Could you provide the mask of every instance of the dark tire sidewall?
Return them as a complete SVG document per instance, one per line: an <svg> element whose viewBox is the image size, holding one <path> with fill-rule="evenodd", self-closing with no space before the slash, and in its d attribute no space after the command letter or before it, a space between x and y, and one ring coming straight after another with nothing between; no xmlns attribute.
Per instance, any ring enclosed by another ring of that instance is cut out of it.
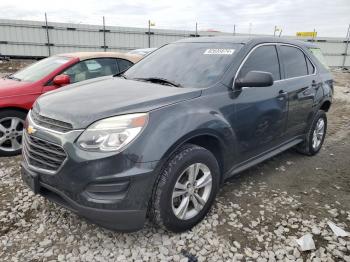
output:
<svg viewBox="0 0 350 262"><path fill-rule="evenodd" d="M218 163L215 158L210 152L203 148L197 146L188 153L184 153L185 150L179 153L182 157L172 159L173 163L166 168L165 172L168 172L168 180L163 187L159 203L160 215L163 225L167 228L175 232L180 232L191 228L202 220L208 212L214 201L219 187L220 175ZM176 217L172 209L172 193L176 182L178 178L187 167L195 163L203 163L209 168L212 175L212 189L208 200L203 209L193 218L186 220L181 220Z"/></svg>

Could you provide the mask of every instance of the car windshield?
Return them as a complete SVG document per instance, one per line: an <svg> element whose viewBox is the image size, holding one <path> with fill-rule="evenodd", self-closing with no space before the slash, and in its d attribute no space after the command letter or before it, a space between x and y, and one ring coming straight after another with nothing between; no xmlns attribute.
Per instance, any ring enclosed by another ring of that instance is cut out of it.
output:
<svg viewBox="0 0 350 262"><path fill-rule="evenodd" d="M136 64L123 74L127 79L150 81L157 79L167 80L168 82L175 83L182 87L188 87L203 88L214 84L219 81L222 76L232 62L235 55L242 45L231 43L195 43L175 43L167 45L155 51Z"/></svg>
<svg viewBox="0 0 350 262"><path fill-rule="evenodd" d="M12 78L20 81L33 82L37 81L41 79L55 70L62 65L69 61L71 58L68 57L54 56L39 61L9 76L9 78Z"/></svg>
<svg viewBox="0 0 350 262"><path fill-rule="evenodd" d="M145 49L139 49L133 50L128 52L128 54L132 54L141 55L143 56L148 54L154 51L155 50L157 49L155 48L147 48Z"/></svg>

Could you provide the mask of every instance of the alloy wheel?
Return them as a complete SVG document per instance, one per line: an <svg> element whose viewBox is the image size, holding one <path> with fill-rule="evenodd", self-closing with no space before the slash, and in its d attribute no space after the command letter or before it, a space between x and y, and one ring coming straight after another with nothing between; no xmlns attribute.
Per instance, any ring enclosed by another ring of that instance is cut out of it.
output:
<svg viewBox="0 0 350 262"><path fill-rule="evenodd" d="M172 208L173 212L177 218L183 220L187 220L192 218L199 214L207 202L210 196L212 188L212 175L209 168L205 164L201 163L195 163L186 168L179 177L176 182L173 190L172 197Z"/></svg>
<svg viewBox="0 0 350 262"><path fill-rule="evenodd" d="M16 151L22 148L22 137L23 133L24 121L21 119L17 117L7 117L0 120L0 150L11 152Z"/></svg>
<svg viewBox="0 0 350 262"><path fill-rule="evenodd" d="M314 150L318 149L318 148L321 144L324 136L325 134L325 122L323 118L319 118L316 124L314 131L313 130L312 146Z"/></svg>

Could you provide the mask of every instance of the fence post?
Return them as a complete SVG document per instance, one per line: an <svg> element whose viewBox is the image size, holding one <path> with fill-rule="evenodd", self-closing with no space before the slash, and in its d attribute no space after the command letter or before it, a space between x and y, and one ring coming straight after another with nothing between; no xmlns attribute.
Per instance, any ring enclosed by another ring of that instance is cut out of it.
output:
<svg viewBox="0 0 350 262"><path fill-rule="evenodd" d="M47 19L47 15L45 12L45 25L46 31L47 41L48 53L50 57L51 55L50 43L49 32L48 23Z"/></svg>
<svg viewBox="0 0 350 262"><path fill-rule="evenodd" d="M103 15L103 40L104 52L106 52L106 35L105 22L105 18Z"/></svg>
<svg viewBox="0 0 350 262"><path fill-rule="evenodd" d="M148 24L148 46L150 49L151 45L151 34L150 29L151 25L151 21L149 19Z"/></svg>
<svg viewBox="0 0 350 262"><path fill-rule="evenodd" d="M313 42L315 42L316 34L316 29L314 29L313 32L313 37L312 38Z"/></svg>
<svg viewBox="0 0 350 262"><path fill-rule="evenodd" d="M346 59L348 51L350 36L350 24L349 24L346 37L345 51L343 59L342 67L345 68Z"/></svg>

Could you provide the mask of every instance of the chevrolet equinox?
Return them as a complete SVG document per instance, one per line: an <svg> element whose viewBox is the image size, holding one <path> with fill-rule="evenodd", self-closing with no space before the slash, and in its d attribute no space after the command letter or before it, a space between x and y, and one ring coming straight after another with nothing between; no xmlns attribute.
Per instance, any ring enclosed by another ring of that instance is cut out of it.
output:
<svg viewBox="0 0 350 262"><path fill-rule="evenodd" d="M155 224L175 232L180 232L191 228L202 220L212 205L219 188L226 179L293 146L300 152L310 156L319 153L325 137L327 125L326 113L331 106L333 89L333 81L319 49L311 43L275 38L202 37L183 40L166 45L152 53L122 74L95 79L71 85L43 95L37 101L28 115L24 125L22 177L33 191L86 218L105 227L122 231L133 231L143 227L146 217Z"/></svg>

